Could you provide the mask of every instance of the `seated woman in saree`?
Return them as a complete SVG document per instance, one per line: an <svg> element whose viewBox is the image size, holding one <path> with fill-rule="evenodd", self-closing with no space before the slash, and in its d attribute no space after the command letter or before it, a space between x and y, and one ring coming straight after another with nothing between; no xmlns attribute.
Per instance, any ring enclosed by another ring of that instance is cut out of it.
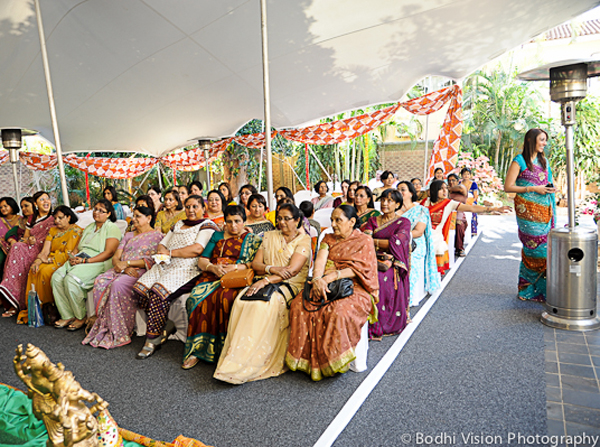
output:
<svg viewBox="0 0 600 447"><path fill-rule="evenodd" d="M261 194L253 194L248 200L250 213L247 217L246 226L248 228L255 234L261 236L266 232L274 230L274 225L265 216L265 212L267 207L266 200Z"/></svg>
<svg viewBox="0 0 600 447"><path fill-rule="evenodd" d="M372 217L376 217L382 214L374 208L373 194L368 186L358 186L354 194L354 206L357 212L359 227L362 227Z"/></svg>
<svg viewBox="0 0 600 447"><path fill-rule="evenodd" d="M379 199L383 215L370 218L361 230L366 234L372 236L378 260L379 300L377 305L378 311L378 321L369 325L369 336L373 339L379 339L384 335L393 335L402 332L408 321L409 312L410 284L409 275L410 267L411 225L409 220L403 217L398 217L395 211L403 205L402 195L395 189L389 189L382 192Z"/></svg>
<svg viewBox="0 0 600 447"><path fill-rule="evenodd" d="M417 199L416 201L420 202L424 200L428 197L430 191L422 189L422 180L419 178L414 178L410 181L413 186L415 190L417 195Z"/></svg>
<svg viewBox="0 0 600 447"><path fill-rule="evenodd" d="M250 184L246 184L239 189L238 204L245 207L245 211L247 215L249 214L248 203L250 196L254 194L258 194L258 190L254 186Z"/></svg>
<svg viewBox="0 0 600 447"><path fill-rule="evenodd" d="M225 198L225 201L226 205L236 205L236 204L232 191L230 184L227 182L223 182L218 185L218 189Z"/></svg>
<svg viewBox="0 0 600 447"><path fill-rule="evenodd" d="M387 170L380 174L380 179L383 184L381 187L377 187L373 189L373 194L376 200L380 197L382 193L388 189L393 188L395 181L395 176L393 172Z"/></svg>
<svg viewBox="0 0 600 447"><path fill-rule="evenodd" d="M205 217L214 222L221 230L223 227L225 222L224 215L224 210L227 205L225 198L220 191L216 190L212 190L208 192L206 202L206 208Z"/></svg>
<svg viewBox="0 0 600 447"><path fill-rule="evenodd" d="M223 287L220 282L220 278L227 273L242 270L248 270L262 239L245 229L245 208L240 205L231 205L225 208L225 227L223 232L219 231L214 233L198 262L198 266L203 273L199 277L186 303L189 320L187 338L184 351L183 369L189 369L196 365L200 359L211 363L215 362L221 351L227 332L227 327L233 301L241 289Z"/></svg>
<svg viewBox="0 0 600 447"><path fill-rule="evenodd" d="M114 222L117 220L111 203L105 199L100 199L93 208L93 222L84 229L76 250L69 254L69 260L52 275L51 284L56 306L61 316L60 320L55 323L55 327L60 328L66 327L68 331L76 331L83 328L86 323L86 303L87 293L94 287L94 279L111 267L111 259L117 249L122 236L121 231Z"/></svg>
<svg viewBox="0 0 600 447"><path fill-rule="evenodd" d="M142 195L135 199L135 204L134 208L140 206L149 207L155 217L157 213L154 207L154 202L149 195ZM133 220L131 219L128 225L125 233L132 232L134 231ZM153 226L154 229L155 227L158 231L162 230L156 225L156 221Z"/></svg>
<svg viewBox="0 0 600 447"><path fill-rule="evenodd" d="M329 188L326 182L321 180L315 185L314 190L320 195L312 199L311 201L313 204L315 211L317 211L321 209L332 208L334 203L334 198L326 193L329 193Z"/></svg>
<svg viewBox="0 0 600 447"><path fill-rule="evenodd" d="M265 216L275 227L277 223L276 220L276 216L277 212L276 207L286 199L290 199L286 202L290 203L295 204L295 201L293 193L289 188L283 186L275 189L275 198L276 204L274 209L266 213ZM267 208L267 205L264 206Z"/></svg>
<svg viewBox="0 0 600 447"><path fill-rule="evenodd" d="M31 266L27 279L26 297L33 288L37 293L42 306L54 305L54 296L52 292L51 279L55 271L65 264L69 257L69 253L75 250L80 240L83 231L77 224L78 218L71 208L61 205L55 209L53 213L55 225L51 228L41 251ZM28 319L27 308L27 302L25 302L26 307L19 313L18 319L19 323L27 324Z"/></svg>
<svg viewBox="0 0 600 447"><path fill-rule="evenodd" d="M19 222L19 207L16 201L10 197L0 198L0 275L2 274L5 260L11 245L5 239L7 234L12 228L17 226Z"/></svg>
<svg viewBox="0 0 600 447"><path fill-rule="evenodd" d="M407 181L401 181L397 187L398 191L402 194L403 202L401 208L397 210L397 214L408 219L411 223L411 233L412 239L416 244L416 248L410 253L410 306L418 306L420 302L425 295L419 296L417 288L422 278L424 282L424 291L433 294L441 285L441 279L437 267L432 235L432 229L431 220L428 209L417 203L417 193L412 183Z"/></svg>
<svg viewBox="0 0 600 447"><path fill-rule="evenodd" d="M124 210L122 206L118 201L118 197L117 192L114 186L106 186L103 191L103 196L106 200L110 201L113 207L115 214L117 220L125 220L126 216Z"/></svg>
<svg viewBox="0 0 600 447"><path fill-rule="evenodd" d="M215 223L204 218L205 210L203 197L195 195L190 195L185 202L186 219L176 223L172 230L165 236L158 246L157 253L159 260L152 268L139 278L133 288L137 295L139 307L147 313L147 331L146 340L143 348L137 355L137 359L145 359L152 355L166 340L169 335L175 333L176 329L171 321L167 327L167 318L171 303L177 298L191 291L196 283L195 279L201 273L197 265L199 257L203 252L214 232L219 230Z"/></svg>
<svg viewBox="0 0 600 447"><path fill-rule="evenodd" d="M156 222L151 225L164 234L167 234L176 223L181 220L186 218L185 212L182 204L179 198L179 194L174 190L168 190L164 195L163 209L156 214Z"/></svg>
<svg viewBox="0 0 600 447"><path fill-rule="evenodd" d="M310 300L304 300L302 292L292 300L290 311L290 335L286 363L290 369L304 371L316 381L328 376L348 371L350 363L356 358L355 349L361 337L361 330L368 320L372 323L376 321L378 296L377 261L372 239L358 229L358 217L355 209L347 205L341 205L333 211L331 220L334 233L326 235L321 244L315 263ZM327 299L327 293L332 282L345 278L351 278L353 285L352 295L332 301Z"/></svg>
<svg viewBox="0 0 600 447"><path fill-rule="evenodd" d="M441 275L445 274L449 269L449 256L447 243L450 229L451 217L452 212L456 210L475 213L492 212L499 212L503 213L510 212L511 208L507 206L497 207L463 204L448 198L448 185L442 180L433 180L430 186L430 196L424 202L424 206L428 208L431 216L433 241L436 254L436 260L438 271Z"/></svg>
<svg viewBox="0 0 600 447"><path fill-rule="evenodd" d="M126 233L112 259L112 268L95 279L93 292L96 317L89 318L88 325L91 329L81 344L89 344L94 347L101 347L107 349L123 346L131 342L131 335L134 329L137 301L133 291L133 286L140 276L154 264L153 256L164 235L159 231L154 230L152 226L154 218L152 211L149 207L137 206L134 210L133 215L134 231Z"/></svg>
<svg viewBox="0 0 600 447"><path fill-rule="evenodd" d="M26 290L27 278L30 267L40 252L47 236L54 223L50 196L45 191L38 191L33 197L37 207L27 221L26 227L22 237L19 242L12 242L17 240L17 234L9 236L11 247L5 263L2 282L0 284L0 299L6 311L1 316L10 317L15 315L18 309L24 309L26 305Z"/></svg>
<svg viewBox="0 0 600 447"><path fill-rule="evenodd" d="M293 204L283 204L279 209L277 218L280 229L265 233L262 243L252 263L252 268L262 279L255 282L243 294L239 294L235 300L230 316L227 337L214 375L216 379L236 384L278 376L286 371L285 360L289 337L289 303L303 288L307 276L311 254L310 237L301 230L300 210ZM246 299L270 284L277 284L279 288L275 290L268 301Z"/></svg>
<svg viewBox="0 0 600 447"><path fill-rule="evenodd" d="M346 179L342 180L341 185L342 195L335 198L333 207L335 208L342 204L348 203L347 202L347 194L350 183L350 180Z"/></svg>

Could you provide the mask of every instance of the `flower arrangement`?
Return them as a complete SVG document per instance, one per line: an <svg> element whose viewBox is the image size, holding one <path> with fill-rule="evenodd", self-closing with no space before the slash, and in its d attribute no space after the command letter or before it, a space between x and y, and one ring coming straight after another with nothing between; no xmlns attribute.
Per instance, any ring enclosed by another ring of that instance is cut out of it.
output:
<svg viewBox="0 0 600 447"><path fill-rule="evenodd" d="M489 163L489 158L484 156L480 156L474 159L471 152L461 152L458 157L457 169L457 173L460 177L460 170L465 167L471 169L473 182L475 180L482 195L491 196L503 190L503 185L502 180L498 177L494 168Z"/></svg>
<svg viewBox="0 0 600 447"><path fill-rule="evenodd" d="M600 220L600 193L596 193L594 194L590 194L578 205L577 210L579 214L586 215L592 215L593 219L597 225Z"/></svg>

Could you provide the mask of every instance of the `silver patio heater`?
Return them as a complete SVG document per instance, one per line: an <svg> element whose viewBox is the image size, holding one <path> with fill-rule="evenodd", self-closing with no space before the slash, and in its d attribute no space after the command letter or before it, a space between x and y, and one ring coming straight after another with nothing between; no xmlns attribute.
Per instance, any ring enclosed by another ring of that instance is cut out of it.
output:
<svg viewBox="0 0 600 447"><path fill-rule="evenodd" d="M573 135L573 127L576 123L576 103L587 95L587 77L600 76L600 61L582 60L568 60L547 65L519 74L518 78L525 81L550 80L550 99L561 104L561 118L565 131L566 164L567 174L568 228L554 228L548 236L546 310L541 317L542 324L555 328L578 331L586 331L600 328L600 320L597 315L597 283L598 235L596 231L577 228L575 218Z"/></svg>
<svg viewBox="0 0 600 447"><path fill-rule="evenodd" d="M206 175L207 179L206 182L207 188L207 192L211 190L212 188L210 176L210 169L209 158L211 154L212 141L220 139L216 137L212 137L202 136L189 141L196 141L198 144L200 150L202 150L205 158L205 163Z"/></svg>
<svg viewBox="0 0 600 447"><path fill-rule="evenodd" d="M19 180L17 170L17 164L19 160L18 151L22 146L22 137L25 136L36 135L38 132L20 128L3 128L1 131L2 146L9 151L9 160L12 166L16 199L18 203L20 196Z"/></svg>

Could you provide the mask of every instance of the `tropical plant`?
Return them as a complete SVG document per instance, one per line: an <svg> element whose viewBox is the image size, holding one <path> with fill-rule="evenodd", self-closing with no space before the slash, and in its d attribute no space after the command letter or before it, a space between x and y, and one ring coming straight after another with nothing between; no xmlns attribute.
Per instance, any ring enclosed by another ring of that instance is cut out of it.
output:
<svg viewBox="0 0 600 447"><path fill-rule="evenodd" d="M524 135L529 128L539 127L542 122L542 97L533 83L517 82L514 71L505 71L499 67L495 67L491 72L477 71L466 79L464 83L464 95L463 99L464 125L461 143L464 149L479 155L484 155L493 160L493 165L502 177L506 174L509 164L518 152L523 140Z"/></svg>

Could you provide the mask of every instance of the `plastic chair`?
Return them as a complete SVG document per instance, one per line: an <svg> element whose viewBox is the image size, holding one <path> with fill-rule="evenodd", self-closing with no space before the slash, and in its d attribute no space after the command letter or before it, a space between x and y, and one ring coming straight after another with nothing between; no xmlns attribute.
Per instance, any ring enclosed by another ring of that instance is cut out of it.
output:
<svg viewBox="0 0 600 447"><path fill-rule="evenodd" d="M120 230L122 234L125 234L128 224L126 220L117 220L115 223Z"/></svg>
<svg viewBox="0 0 600 447"><path fill-rule="evenodd" d="M294 194L294 198L296 205L298 205L304 201L311 201L312 198L317 196L318 194L313 191L305 190L301 190Z"/></svg>
<svg viewBox="0 0 600 447"><path fill-rule="evenodd" d="M361 330L361 338L355 349L355 353L356 357L349 365L349 369L355 372L363 372L368 369L367 365L368 343L369 339L368 334L368 320L364 325Z"/></svg>
<svg viewBox="0 0 600 447"><path fill-rule="evenodd" d="M331 227L331 215L334 209L332 208L325 208L327 209L322 209L315 212L313 219L320 223L321 228L327 228Z"/></svg>
<svg viewBox="0 0 600 447"><path fill-rule="evenodd" d="M185 294L174 300L171 304L167 318L174 322L177 332L169 337L169 339L178 340L185 343L187 337L188 319L186 308L186 301L190 294ZM135 323L134 330L138 336L145 336L147 328L147 316L144 310L138 309L135 315Z"/></svg>

